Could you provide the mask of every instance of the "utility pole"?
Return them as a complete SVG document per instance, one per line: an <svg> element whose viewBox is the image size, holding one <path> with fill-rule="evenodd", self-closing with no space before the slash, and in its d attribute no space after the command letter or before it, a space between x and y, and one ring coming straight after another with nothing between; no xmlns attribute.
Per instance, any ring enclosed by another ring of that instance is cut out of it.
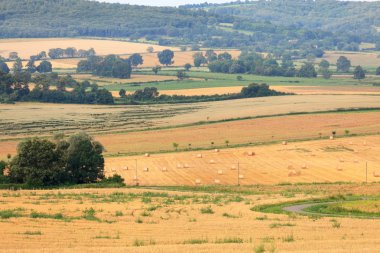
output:
<svg viewBox="0 0 380 253"><path fill-rule="evenodd" d="M238 173L238 178L237 183L238 181L238 186L240 186L240 165L238 160L237 165L237 167L238 171L237 169Z"/></svg>
<svg viewBox="0 0 380 253"><path fill-rule="evenodd" d="M368 183L368 162L366 162L366 183Z"/></svg>

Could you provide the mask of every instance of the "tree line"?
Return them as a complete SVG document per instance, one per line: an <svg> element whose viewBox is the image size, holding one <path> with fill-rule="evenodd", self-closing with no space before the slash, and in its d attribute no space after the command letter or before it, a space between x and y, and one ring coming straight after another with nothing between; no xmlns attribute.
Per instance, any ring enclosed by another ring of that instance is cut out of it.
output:
<svg viewBox="0 0 380 253"><path fill-rule="evenodd" d="M121 89L119 93L122 102L128 104L141 104L164 103L186 103L201 102L216 101L238 99L259 97L276 96L293 95L289 93L280 92L273 90L266 84L262 84L252 83L246 87L242 88L241 92L233 94L192 96L168 95L160 94L156 87L147 87L141 90L138 90L131 94L127 95L125 90Z"/></svg>
<svg viewBox="0 0 380 253"><path fill-rule="evenodd" d="M92 84L87 81L78 82L68 75L66 76L59 76L55 73L41 74L37 74L32 77L31 72L24 71L6 74L0 71L0 102L5 103L10 103L18 101L31 101L57 103L90 104L114 104L114 100L112 95L108 90L99 88L96 84ZM35 85L33 89L29 87L31 82ZM56 89L50 89L54 84Z"/></svg>

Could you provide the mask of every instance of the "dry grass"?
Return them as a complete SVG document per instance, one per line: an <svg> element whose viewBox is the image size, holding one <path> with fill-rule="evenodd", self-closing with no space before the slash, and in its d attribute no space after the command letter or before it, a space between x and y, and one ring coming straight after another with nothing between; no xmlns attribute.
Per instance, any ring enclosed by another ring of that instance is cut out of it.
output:
<svg viewBox="0 0 380 253"><path fill-rule="evenodd" d="M55 38L51 39L6 39L0 40L0 55L8 58L9 52L18 52L19 56L25 59L42 51L48 52L49 49L54 48L61 48L74 47L78 49L86 49L94 48L98 55L117 54L145 53L147 48L151 45L156 51L161 51L168 48L173 50L178 51L178 48L172 47L166 47L155 45L119 41L95 39L72 39Z"/></svg>
<svg viewBox="0 0 380 253"><path fill-rule="evenodd" d="M237 184L238 171L232 167L236 168L239 161L240 173L243 177L240 183L244 185L261 184L276 184L286 182L294 183L299 182L334 182L339 181L362 182L366 180L365 167L365 162L369 161L368 180L378 182L379 178L374 177L372 172L380 166L380 161L377 155L380 151L380 136L348 138L336 140L328 140L301 142L289 144L285 147L279 144L255 147L255 157L246 155L253 147L221 150L218 154L211 150L202 152L203 158L196 158L199 152L189 152L166 154L156 154L148 158L140 156L107 158L106 163L107 173L110 175L114 173L121 174L126 180L127 184L134 184L133 179L136 173L135 159L138 159L138 176L140 185L197 185L197 178L205 185L215 184L217 179L220 184L232 185ZM188 164L189 168L178 168L176 164ZM144 167L150 167L149 173L143 173ZM165 172L160 171L162 167L168 168ZM129 170L124 170L124 166L128 166ZM336 170L338 166L342 170ZM219 175L219 171L224 172Z"/></svg>
<svg viewBox="0 0 380 253"><path fill-rule="evenodd" d="M374 53L354 52L342 52L330 51L326 51L326 52L323 58L328 61L332 64L336 64L337 60L340 56L344 56L348 58L353 66L361 65L362 66L371 66L375 67L380 66L380 58L377 57L379 53Z"/></svg>
<svg viewBox="0 0 380 253"><path fill-rule="evenodd" d="M319 94L319 95L323 94L348 95L361 94L376 95L380 94L380 87L366 86L327 86L329 87L321 86L272 86L271 88L278 91L298 94L301 95L310 95L315 94L313 95Z"/></svg>
<svg viewBox="0 0 380 253"><path fill-rule="evenodd" d="M263 214L250 211L252 204L245 204L250 202L255 205L282 202L290 199L279 195L276 187L269 187L265 190L274 193L245 196L242 202L226 202L224 201L235 196L210 194L176 193L168 192L167 197L150 197L151 203L146 203L141 194L150 190L120 189L29 191L12 192L8 191L0 191L1 210L22 208L22 212L26 217L32 211L49 214L61 213L64 217L80 217L85 209L94 208L97 220L75 219L68 222L46 218L36 219L25 217L1 219L0 233L2 237L2 245L0 252L8 253L19 252L98 252L100 248L104 252L187 252L203 252L208 253L225 252L252 252L259 245L263 244L268 253L272 247L277 252L360 252L376 252L379 243L380 221L344 218L338 220L341 225L339 229L332 229L330 218L323 218L315 220L304 217L291 217L284 215L266 214L262 220ZM356 190L378 192L379 188L375 185L369 186L354 185L354 187L346 186L325 186L330 194L346 194ZM211 207L214 213L201 214L200 209ZM291 223L295 226L280 226L273 229L272 223L285 224ZM139 195L126 201L122 198L132 193ZM319 187L299 186L297 190L315 189ZM291 236L295 239L291 243L282 239ZM300 194L292 199L303 199L308 198ZM34 235L28 235L27 231L39 231ZM225 213L238 218L226 218ZM115 215L116 211L123 212L122 216ZM146 211L152 207L159 207L152 211ZM227 243L240 240L242 243ZM279 189L287 192L287 187ZM137 223L135 219L140 219L142 223ZM205 200L206 204L198 203ZM142 215L149 212L149 216ZM219 197L222 201L216 201Z"/></svg>

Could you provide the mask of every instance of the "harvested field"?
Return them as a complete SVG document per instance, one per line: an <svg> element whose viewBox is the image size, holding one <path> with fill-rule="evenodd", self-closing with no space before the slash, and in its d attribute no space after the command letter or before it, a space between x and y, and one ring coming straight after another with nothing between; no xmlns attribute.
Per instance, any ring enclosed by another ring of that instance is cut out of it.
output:
<svg viewBox="0 0 380 253"><path fill-rule="evenodd" d="M0 112L2 119L0 123L0 139L8 139L39 135L40 136L49 136L59 132L71 133L80 130L84 130L94 135L116 132L135 131L155 127L166 127L200 122L215 121L234 118L251 117L301 112L314 112L330 110L341 108L363 108L378 107L380 103L380 96L352 95L339 96L327 95L303 95L301 96L291 96L256 98L192 104L184 104L137 106L111 106L89 105L69 105L34 103L19 103L14 105L0 104Z"/></svg>
<svg viewBox="0 0 380 253"><path fill-rule="evenodd" d="M346 138L334 140L323 140L292 143L285 146L281 144L244 148L224 149L219 152L209 151L200 151L165 154L158 154L147 157L140 156L107 158L106 165L108 175L115 173L122 175L126 180L127 184L132 185L136 184L136 159L137 161L137 178L140 185L151 186L158 185L162 186L169 185L213 185L217 179L222 185L237 185L239 172L242 176L239 183L243 185L293 183L334 182L338 181L353 182L364 182L366 178L366 171L365 162L369 163L368 178L369 182L380 182L379 178L373 176L373 172L377 170L380 165L380 160L377 154L380 152L380 136L365 137ZM255 152L255 156L249 156L248 153L253 150ZM149 168L149 172L143 172L143 168ZM202 153L202 158L197 157L198 153ZM166 167L167 171L161 171L162 167ZM189 166L177 166L185 164Z"/></svg>
<svg viewBox="0 0 380 253"><path fill-rule="evenodd" d="M172 66L181 67L188 63L192 64L193 66L193 55L197 52L193 51L186 51L184 52L175 52L175 53ZM144 64L138 67L140 67L147 68L156 66L162 64L160 64L156 53L145 53L141 56L143 56ZM240 50L216 50L214 51L218 54L226 52L230 53L235 60L240 54ZM130 56L125 56L128 57Z"/></svg>
<svg viewBox="0 0 380 253"><path fill-rule="evenodd" d="M72 75L75 80L81 81L88 80L92 82L95 82L100 85L106 85L112 83L126 83L124 84L133 83L151 82L155 82L168 81L176 80L179 78L172 76L150 75L134 75L129 79L124 79L105 77L100 77L87 74L75 74L77 75Z"/></svg>
<svg viewBox="0 0 380 253"><path fill-rule="evenodd" d="M371 66L375 67L380 66L380 58L378 58L378 53L374 53L354 52L346 52L330 51L326 51L324 57L322 58L328 61L332 64L336 64L337 60L340 56L344 56L348 58L351 62L352 66L358 66L356 65L367 66Z"/></svg>
<svg viewBox="0 0 380 253"><path fill-rule="evenodd" d="M351 185L294 186L256 186L252 188L227 188L238 192L231 194L223 193L222 187L220 193L206 193L178 192L130 189L98 189L34 191L0 191L1 213L15 215L8 218L1 218L0 232L2 239L1 253L22 252L26 253L39 252L99 252L100 247L103 252L183 252L187 253L194 252L214 253L219 252L251 252L260 247L277 252L317 252L352 252L376 252L379 243L380 221L348 218L338 218L334 221L339 224L339 228L332 229L331 218L310 218L302 216L252 212L250 208L257 205L277 203L331 195L371 192L376 193L380 190L377 184L363 185ZM239 194L238 190L247 191L249 194Z"/></svg>
<svg viewBox="0 0 380 253"><path fill-rule="evenodd" d="M86 49L94 48L98 55L117 54L145 53L148 47L151 46L157 51L161 51L165 49L171 49L178 52L178 48L172 47L166 47L155 45L122 41L107 40L101 39L78 39L70 38L66 39L62 38L54 38L50 39L4 39L0 40L0 55L7 58L10 52L17 52L21 58L26 59L33 55L37 54L42 51L48 52L50 48L61 48L74 47L77 49Z"/></svg>
<svg viewBox="0 0 380 253"><path fill-rule="evenodd" d="M134 132L123 134L97 136L98 140L105 145L108 154L128 153L139 152L155 152L173 150L172 143L178 143L180 149L187 149L189 143L193 149L200 148L212 148L211 143L212 141L216 147L226 147L225 141L228 140L230 145L243 144L267 142L321 137L326 138L331 135L331 131L336 131L339 136L345 135L345 130L349 130L351 134L358 134L379 133L380 125L380 112L369 112L367 113L340 113L303 115L265 118L229 122L207 125L195 126L183 128L176 128L156 131ZM154 139L150 138L154 135Z"/></svg>
<svg viewBox="0 0 380 253"><path fill-rule="evenodd" d="M368 86L328 86L330 87L324 86L271 86L272 89L283 92L292 93L303 95L317 95L326 94L333 95L331 94L342 95L366 94L371 95L380 95L380 87Z"/></svg>

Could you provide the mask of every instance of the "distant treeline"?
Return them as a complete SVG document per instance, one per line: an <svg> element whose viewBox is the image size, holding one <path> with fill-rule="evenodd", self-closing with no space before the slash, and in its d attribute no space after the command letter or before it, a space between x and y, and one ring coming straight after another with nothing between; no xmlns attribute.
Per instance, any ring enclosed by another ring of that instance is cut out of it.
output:
<svg viewBox="0 0 380 253"><path fill-rule="evenodd" d="M66 37L85 36L108 37L125 37L135 41L140 39L157 41L161 45L190 45L194 44L205 47L241 48L250 47L259 52L268 52L277 53L288 50L299 50L308 54L318 49L329 50L341 49L348 50L358 50L361 42L375 42L379 40L379 35L375 31L375 26L380 26L379 15L379 3L349 3L337 1L292 1L288 0L258 1L246 3L238 2L232 5L218 6L201 5L190 8L178 8L135 6L123 4L100 3L95 1L73 0L48 1L44 0L0 1L0 26L1 32L0 37Z"/></svg>
<svg viewBox="0 0 380 253"><path fill-rule="evenodd" d="M85 104L113 104L114 100L111 93L107 90L99 88L96 84L92 84L87 81L79 83L69 76L59 76L55 73L45 74L35 74L32 79L31 73L25 71L17 72L13 74L5 74L0 71L0 103L10 103L18 101L34 101L39 102L62 103ZM31 91L29 87L31 82L35 84L35 86ZM55 89L51 89L51 85L55 85ZM71 88L70 92L67 88Z"/></svg>
<svg viewBox="0 0 380 253"><path fill-rule="evenodd" d="M186 103L203 102L216 101L249 98L260 97L275 96L294 95L290 93L279 92L271 89L267 84L260 84L252 83L246 87L242 88L241 92L232 94L214 95L191 96L169 95L160 95L156 87L147 87L142 90L138 90L133 93L129 95L125 95L125 90L120 90L120 94L121 98L120 102L130 104L144 104L167 103Z"/></svg>

